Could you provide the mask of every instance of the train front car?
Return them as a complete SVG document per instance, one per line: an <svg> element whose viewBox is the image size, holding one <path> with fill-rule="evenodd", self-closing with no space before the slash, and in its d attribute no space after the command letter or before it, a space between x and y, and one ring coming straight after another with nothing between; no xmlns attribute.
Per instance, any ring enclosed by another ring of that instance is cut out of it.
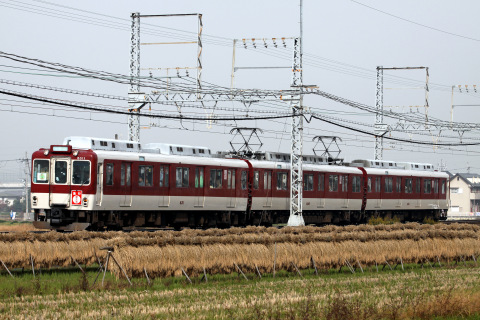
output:
<svg viewBox="0 0 480 320"><path fill-rule="evenodd" d="M91 150L78 150L69 145L53 145L48 149L41 149L33 153L32 158L31 195L31 204L35 214L34 225L37 229L74 230L85 230L89 225L87 212L91 211L94 203L96 188L96 174L96 154Z"/></svg>

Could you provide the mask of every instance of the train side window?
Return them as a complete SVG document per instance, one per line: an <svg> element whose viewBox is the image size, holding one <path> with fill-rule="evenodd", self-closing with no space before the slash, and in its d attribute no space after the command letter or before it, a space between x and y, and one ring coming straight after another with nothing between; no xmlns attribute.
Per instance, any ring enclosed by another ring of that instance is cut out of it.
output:
<svg viewBox="0 0 480 320"><path fill-rule="evenodd" d="M441 193L444 194L445 194L445 181L442 181Z"/></svg>
<svg viewBox="0 0 480 320"><path fill-rule="evenodd" d="M431 180L429 179L424 179L424 193L426 194L430 194L431 192Z"/></svg>
<svg viewBox="0 0 480 320"><path fill-rule="evenodd" d="M139 186L143 186L150 187L152 186L153 176L153 167L151 166L139 166Z"/></svg>
<svg viewBox="0 0 480 320"><path fill-rule="evenodd" d="M124 185L130 186L131 184L131 164L129 163L122 163L121 168L121 186L126 186Z"/></svg>
<svg viewBox="0 0 480 320"><path fill-rule="evenodd" d="M222 169L211 169L210 172L210 188L212 188L217 189L222 187Z"/></svg>
<svg viewBox="0 0 480 320"><path fill-rule="evenodd" d="M340 176L340 183L342 186L342 192L348 192L348 176Z"/></svg>
<svg viewBox="0 0 480 320"><path fill-rule="evenodd" d="M357 176L354 176L352 179L352 192L356 192L357 193L361 191L361 177Z"/></svg>
<svg viewBox="0 0 480 320"><path fill-rule="evenodd" d="M258 190L259 188L259 171L254 171L254 181L253 185L254 189Z"/></svg>
<svg viewBox="0 0 480 320"><path fill-rule="evenodd" d="M367 192L370 193L372 192L372 177L368 177L367 184Z"/></svg>
<svg viewBox="0 0 480 320"><path fill-rule="evenodd" d="M113 186L113 180L114 168L114 164L112 163L107 163L106 166L106 185L109 186Z"/></svg>
<svg viewBox="0 0 480 320"><path fill-rule="evenodd" d="M381 177L376 177L375 180L375 191L376 193L380 193L381 191Z"/></svg>
<svg viewBox="0 0 480 320"><path fill-rule="evenodd" d="M401 193L402 189L401 190L402 178L400 177L396 177L396 191L397 193Z"/></svg>
<svg viewBox="0 0 480 320"><path fill-rule="evenodd" d="M434 179L436 180L433 180L434 192L436 195L438 192L439 186L439 182L438 179Z"/></svg>
<svg viewBox="0 0 480 320"><path fill-rule="evenodd" d="M79 161L75 160L77 161L73 161L72 178L72 184L83 185L88 185L90 182L90 162L88 161Z"/></svg>
<svg viewBox="0 0 480 320"><path fill-rule="evenodd" d="M227 188L230 189L235 189L235 170L233 169L228 169L227 172Z"/></svg>
<svg viewBox="0 0 480 320"><path fill-rule="evenodd" d="M385 180L385 192L388 193L392 193L393 191L393 178L391 177L386 177Z"/></svg>
<svg viewBox="0 0 480 320"><path fill-rule="evenodd" d="M313 188L314 182L314 178L313 174L305 174L304 177L304 191L312 191L315 189Z"/></svg>
<svg viewBox="0 0 480 320"><path fill-rule="evenodd" d="M416 181L416 193L421 193L421 178L417 178Z"/></svg>
<svg viewBox="0 0 480 320"><path fill-rule="evenodd" d="M160 182L159 186L162 187L168 187L169 185L169 166L160 166ZM202 170L202 176L203 174L203 168ZM203 179L202 181L202 187L203 185Z"/></svg>
<svg viewBox="0 0 480 320"><path fill-rule="evenodd" d="M247 171L241 171L241 188L242 190L246 190L247 188Z"/></svg>
<svg viewBox="0 0 480 320"><path fill-rule="evenodd" d="M176 187L181 188L185 188L189 186L189 168L178 167L177 169L176 167Z"/></svg>
<svg viewBox="0 0 480 320"><path fill-rule="evenodd" d="M405 183L405 193L412 193L413 191L413 182L411 178L406 178Z"/></svg>
<svg viewBox="0 0 480 320"><path fill-rule="evenodd" d="M272 172L268 171L264 172L264 188L265 190L269 190L272 189Z"/></svg>
<svg viewBox="0 0 480 320"><path fill-rule="evenodd" d="M201 168L196 167L198 168L195 168L195 188L203 188L204 184L204 169L200 167Z"/></svg>
<svg viewBox="0 0 480 320"><path fill-rule="evenodd" d="M338 190L338 175L330 175L329 178L329 192L337 192Z"/></svg>
<svg viewBox="0 0 480 320"><path fill-rule="evenodd" d="M281 172L277 173L277 190L287 190L287 173L285 172Z"/></svg>
<svg viewBox="0 0 480 320"><path fill-rule="evenodd" d="M325 177L323 173L321 174L319 174L319 179L318 190L320 191L324 191L325 183Z"/></svg>
<svg viewBox="0 0 480 320"><path fill-rule="evenodd" d="M37 159L34 162L33 169L34 167L33 182L36 183L48 183L49 175L49 160Z"/></svg>

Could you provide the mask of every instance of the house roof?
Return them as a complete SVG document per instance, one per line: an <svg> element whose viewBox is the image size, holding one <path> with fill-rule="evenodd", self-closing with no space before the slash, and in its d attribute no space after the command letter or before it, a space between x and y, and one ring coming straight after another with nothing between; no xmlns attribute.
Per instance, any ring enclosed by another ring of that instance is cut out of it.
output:
<svg viewBox="0 0 480 320"><path fill-rule="evenodd" d="M0 189L0 198L19 198L23 196L23 194L24 190L22 189L11 188L9 189Z"/></svg>
<svg viewBox="0 0 480 320"><path fill-rule="evenodd" d="M460 178L471 187L480 187L480 175L475 173L458 173L449 179L452 180L458 177Z"/></svg>

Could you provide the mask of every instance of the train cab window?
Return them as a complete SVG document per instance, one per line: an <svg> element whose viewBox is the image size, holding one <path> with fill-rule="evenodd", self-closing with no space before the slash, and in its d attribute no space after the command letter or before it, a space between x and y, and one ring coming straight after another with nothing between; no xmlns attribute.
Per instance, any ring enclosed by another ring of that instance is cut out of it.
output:
<svg viewBox="0 0 480 320"><path fill-rule="evenodd" d="M33 169L34 167L33 182L36 183L48 183L49 177L49 160L37 159L34 162Z"/></svg>
<svg viewBox="0 0 480 320"><path fill-rule="evenodd" d="M211 169L210 172L210 188L217 189L221 188L222 186L222 169Z"/></svg>
<svg viewBox="0 0 480 320"><path fill-rule="evenodd" d="M355 176L352 179L352 192L356 192L357 193L361 191L361 177Z"/></svg>
<svg viewBox="0 0 480 320"><path fill-rule="evenodd" d="M445 181L442 181L441 193L444 194L445 194Z"/></svg>
<svg viewBox="0 0 480 320"><path fill-rule="evenodd" d="M199 167L195 168L195 188L203 188L204 186L204 168L197 168Z"/></svg>
<svg viewBox="0 0 480 320"><path fill-rule="evenodd" d="M338 190L338 175L330 175L329 178L329 192L337 192Z"/></svg>
<svg viewBox="0 0 480 320"><path fill-rule="evenodd" d="M406 178L405 181L405 193L412 193L413 191L413 182L411 178Z"/></svg>
<svg viewBox="0 0 480 320"><path fill-rule="evenodd" d="M121 186L130 186L131 184L131 164L129 163L122 163L121 166Z"/></svg>
<svg viewBox="0 0 480 320"><path fill-rule="evenodd" d="M58 184L65 184L67 181L67 161L55 161L55 183Z"/></svg>
<svg viewBox="0 0 480 320"><path fill-rule="evenodd" d="M90 162L88 161L73 161L72 172L72 184L81 185L88 185L90 182Z"/></svg>
<svg viewBox="0 0 480 320"><path fill-rule="evenodd" d="M160 166L160 181L159 186L162 187L168 187L169 185L169 166ZM203 167L202 169L202 178L201 183L203 188Z"/></svg>
<svg viewBox="0 0 480 320"><path fill-rule="evenodd" d="M139 186L151 187L152 186L153 176L153 167L151 166L139 166Z"/></svg>
<svg viewBox="0 0 480 320"><path fill-rule="evenodd" d="M287 173L285 172L281 172L277 173L277 190L287 190L287 186L288 182Z"/></svg>
<svg viewBox="0 0 480 320"><path fill-rule="evenodd" d="M324 174L319 174L319 178L318 189L320 191L324 191L325 183L325 178Z"/></svg>
<svg viewBox="0 0 480 320"><path fill-rule="evenodd" d="M246 190L247 188L247 171L241 171L241 188L242 190Z"/></svg>
<svg viewBox="0 0 480 320"><path fill-rule="evenodd" d="M401 190L402 178L400 177L396 177L396 191L397 193L401 193L402 189Z"/></svg>
<svg viewBox="0 0 480 320"><path fill-rule="evenodd" d="M391 177L386 177L385 180L385 192L388 193L392 193L393 191L393 178Z"/></svg>
<svg viewBox="0 0 480 320"><path fill-rule="evenodd" d="M268 171L266 172L264 172L264 188L265 190L269 190L272 189L272 172Z"/></svg>
<svg viewBox="0 0 480 320"><path fill-rule="evenodd" d="M372 192L372 177L368 177L367 184L367 192L370 193Z"/></svg>
<svg viewBox="0 0 480 320"><path fill-rule="evenodd" d="M253 188L256 190L260 189L259 188L259 171L254 171L254 175Z"/></svg>
<svg viewBox="0 0 480 320"><path fill-rule="evenodd" d="M227 189L235 189L235 170L233 169L228 169L227 172Z"/></svg>
<svg viewBox="0 0 480 320"><path fill-rule="evenodd" d="M314 178L313 174L305 174L304 177L304 191L312 191L315 189L313 188L314 182Z"/></svg>
<svg viewBox="0 0 480 320"><path fill-rule="evenodd" d="M421 178L417 178L416 181L416 193L421 193Z"/></svg>
<svg viewBox="0 0 480 320"><path fill-rule="evenodd" d="M185 168L180 167L176 168L176 187L181 188L185 188L189 187L189 168Z"/></svg>
<svg viewBox="0 0 480 320"><path fill-rule="evenodd" d="M107 163L106 165L106 169L105 178L106 176L105 184L108 186L112 186L113 184L114 165L113 163L112 163Z"/></svg>
<svg viewBox="0 0 480 320"><path fill-rule="evenodd" d="M432 184L430 179L424 179L424 193L426 194L430 194L431 192L431 188L432 190L431 184Z"/></svg>
<svg viewBox="0 0 480 320"><path fill-rule="evenodd" d="M381 191L381 177L376 177L375 180L375 191L376 193L380 193Z"/></svg>

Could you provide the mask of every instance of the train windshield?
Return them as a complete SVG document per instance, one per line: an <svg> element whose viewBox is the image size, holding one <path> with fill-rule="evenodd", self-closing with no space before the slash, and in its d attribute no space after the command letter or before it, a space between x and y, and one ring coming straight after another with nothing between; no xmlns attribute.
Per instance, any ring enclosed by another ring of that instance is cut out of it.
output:
<svg viewBox="0 0 480 320"><path fill-rule="evenodd" d="M90 162L88 161L73 161L72 180L72 184L83 185L88 185L90 182Z"/></svg>
<svg viewBox="0 0 480 320"><path fill-rule="evenodd" d="M36 159L35 161L34 159L34 164L33 183L48 183L49 175L49 160L44 160Z"/></svg>

